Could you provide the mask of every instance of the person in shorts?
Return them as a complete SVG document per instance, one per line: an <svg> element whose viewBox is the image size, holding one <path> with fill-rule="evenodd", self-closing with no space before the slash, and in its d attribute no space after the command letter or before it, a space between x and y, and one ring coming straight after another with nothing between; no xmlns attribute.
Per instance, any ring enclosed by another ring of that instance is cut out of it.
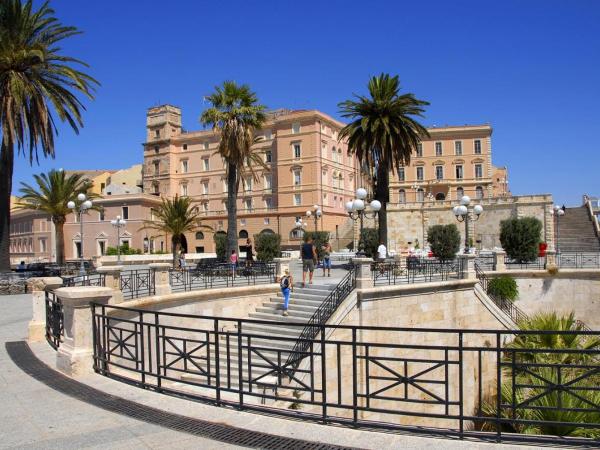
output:
<svg viewBox="0 0 600 450"><path fill-rule="evenodd" d="M323 275L325 278L326 274L326 270L327 272L327 276L331 277L331 256L332 248L330 243L326 242L323 246L322 248L323 254Z"/></svg>
<svg viewBox="0 0 600 450"><path fill-rule="evenodd" d="M317 259L317 254L316 249L314 245L312 237L309 237L306 242L302 245L301 250L301 254L303 269L303 277L302 286L305 287L306 281L306 276L309 272L309 284L313 284L313 279L314 271Z"/></svg>
<svg viewBox="0 0 600 450"><path fill-rule="evenodd" d="M283 276L279 280L280 286L284 300L282 316L288 316L288 309L290 297L290 293L293 288L293 279L290 274L289 269L286 269Z"/></svg>

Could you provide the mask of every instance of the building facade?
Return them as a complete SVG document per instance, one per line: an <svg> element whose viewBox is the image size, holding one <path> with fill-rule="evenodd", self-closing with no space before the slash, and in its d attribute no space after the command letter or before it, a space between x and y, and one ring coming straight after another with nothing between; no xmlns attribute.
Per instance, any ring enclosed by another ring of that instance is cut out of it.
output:
<svg viewBox="0 0 600 450"><path fill-rule="evenodd" d="M11 213L10 236L10 243L9 247L10 255L10 261L12 265L18 265L22 260L26 263L37 262L48 262L55 261L56 253L54 226L49 216L41 212L28 210L13 209Z"/></svg>
<svg viewBox="0 0 600 450"><path fill-rule="evenodd" d="M283 247L298 247L303 232L294 225L299 220L307 223L306 229L315 230L315 222L305 214L317 204L324 214L316 224L318 230L330 231L335 239L341 228L347 229L349 219L344 207L345 202L353 198L357 185L357 165L353 156L349 155L345 143L338 141L338 134L344 124L317 110L279 110L269 114L265 127L256 134L259 140L255 147L268 169L257 166L258 179L253 178L249 170L242 168L242 177L237 204L238 231L241 247L247 238L262 232L274 232L281 235ZM228 214L226 209L227 187L223 160L217 152L219 139L212 130L188 132L181 130L181 109L168 105L148 109L147 115L147 138L144 148L144 192L169 197L177 195L191 197L203 220L202 224L211 227L215 232L226 231ZM204 232L200 240L193 234L186 236L188 252L202 251L214 252L213 234Z"/></svg>

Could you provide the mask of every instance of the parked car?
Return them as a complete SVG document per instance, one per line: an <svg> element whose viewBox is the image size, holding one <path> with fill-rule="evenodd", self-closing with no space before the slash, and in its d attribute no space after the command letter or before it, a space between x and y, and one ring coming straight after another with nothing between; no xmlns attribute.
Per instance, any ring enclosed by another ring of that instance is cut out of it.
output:
<svg viewBox="0 0 600 450"><path fill-rule="evenodd" d="M22 267L17 268L16 272L20 274L23 278L36 277L42 277L61 276L61 268L53 264L45 263L28 263L24 268Z"/></svg>

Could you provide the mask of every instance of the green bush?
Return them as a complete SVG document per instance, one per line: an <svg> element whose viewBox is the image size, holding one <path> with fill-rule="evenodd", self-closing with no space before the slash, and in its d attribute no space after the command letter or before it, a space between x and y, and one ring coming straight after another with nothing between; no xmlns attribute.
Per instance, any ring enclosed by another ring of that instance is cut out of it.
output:
<svg viewBox="0 0 600 450"><path fill-rule="evenodd" d="M518 287L516 281L512 277L505 275L499 277L491 279L488 285L488 289L487 290L488 294L501 298L501 299L513 301L518 297Z"/></svg>
<svg viewBox="0 0 600 450"><path fill-rule="evenodd" d="M427 240L428 240L433 255L443 260L453 259L460 249L460 245L461 237L457 227L455 224L449 224L447 225L436 225L429 227Z"/></svg>
<svg viewBox="0 0 600 450"><path fill-rule="evenodd" d="M141 249L137 249L129 247L127 244L124 244L120 246L120 254L123 255L131 255L142 254L142 253ZM117 256L118 252L116 247L111 247L109 246L106 251L106 255L113 256Z"/></svg>
<svg viewBox="0 0 600 450"><path fill-rule="evenodd" d="M323 258L323 252L322 248L325 243L329 241L329 237L330 233L325 231L316 231L318 232L310 231L305 231L303 239L305 243L311 236L313 239L313 243L317 250L318 258L321 259Z"/></svg>
<svg viewBox="0 0 600 450"><path fill-rule="evenodd" d="M379 245L379 241L378 230L373 228L364 228L360 236L358 246L358 250L364 250L366 256L372 258L376 257L377 253L377 249Z"/></svg>
<svg viewBox="0 0 600 450"><path fill-rule="evenodd" d="M539 244L541 240L542 224L540 220L534 217L517 218L508 219L501 222L500 239L501 244L507 255L511 259L521 263L533 261L537 258L539 250Z"/></svg>
<svg viewBox="0 0 600 450"><path fill-rule="evenodd" d="M215 233L214 236L215 247L216 251L217 259L222 260L227 260L229 255L226 255L227 243L227 238L226 234L220 233Z"/></svg>
<svg viewBox="0 0 600 450"><path fill-rule="evenodd" d="M254 239L257 256L257 260L271 262L274 258L279 256L281 249L281 237L279 234L271 233L254 234Z"/></svg>

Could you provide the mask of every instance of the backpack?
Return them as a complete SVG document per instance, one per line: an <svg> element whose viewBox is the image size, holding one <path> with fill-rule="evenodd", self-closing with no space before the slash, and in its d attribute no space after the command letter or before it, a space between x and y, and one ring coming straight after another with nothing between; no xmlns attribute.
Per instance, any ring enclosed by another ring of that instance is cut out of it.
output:
<svg viewBox="0 0 600 450"><path fill-rule="evenodd" d="M287 276L283 276L280 281L280 287L284 289L287 288L289 288L290 283L289 281L289 277Z"/></svg>

